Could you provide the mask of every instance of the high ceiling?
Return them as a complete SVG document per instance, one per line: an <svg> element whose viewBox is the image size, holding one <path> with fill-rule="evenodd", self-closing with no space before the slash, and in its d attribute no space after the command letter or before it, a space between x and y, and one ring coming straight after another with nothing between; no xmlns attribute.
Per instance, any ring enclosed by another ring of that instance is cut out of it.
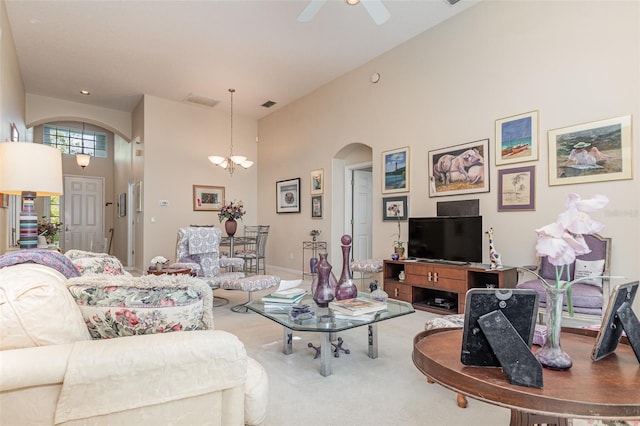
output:
<svg viewBox="0 0 640 426"><path fill-rule="evenodd" d="M381 0L391 14L389 20L378 26L361 3L351 7L342 0L328 0L309 23L301 23L296 19L308 4L308 0L244 0L174 1L52 0L42 1L5 0L26 92L131 112L144 93L181 102L191 95L220 101L216 108L229 111L229 88L235 88L234 111L243 115L260 118L297 99L475 4L480 0L463 0L452 6L445 0ZM260 106L270 100L277 104L269 109ZM91 91L91 96L80 95L82 88Z"/></svg>

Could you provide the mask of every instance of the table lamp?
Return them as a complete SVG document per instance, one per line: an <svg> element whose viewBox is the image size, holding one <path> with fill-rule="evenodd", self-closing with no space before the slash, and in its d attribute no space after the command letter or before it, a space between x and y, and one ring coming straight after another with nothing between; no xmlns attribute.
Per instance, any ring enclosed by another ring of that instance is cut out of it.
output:
<svg viewBox="0 0 640 426"><path fill-rule="evenodd" d="M34 209L34 200L36 196L57 196L63 194L62 165L61 153L58 149L38 143L20 142L0 142L0 193L22 196L22 210L20 214L20 234L19 241L20 249L29 249L37 247L38 227L38 217Z"/></svg>

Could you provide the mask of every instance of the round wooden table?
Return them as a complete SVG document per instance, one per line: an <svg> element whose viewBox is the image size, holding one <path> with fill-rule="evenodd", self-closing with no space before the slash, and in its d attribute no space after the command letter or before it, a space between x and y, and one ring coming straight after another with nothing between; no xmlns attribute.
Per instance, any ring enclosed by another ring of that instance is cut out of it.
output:
<svg viewBox="0 0 640 426"><path fill-rule="evenodd" d="M566 418L621 419L640 419L640 366L629 344L619 344L615 353L597 362L593 362L590 357L598 332L592 330L564 328L561 338L562 349L572 357L573 365L569 371L556 371L543 368L543 390L510 384L501 368L473 367L463 365L460 360L463 329L434 329L420 333L414 338L413 361L417 368L430 379L450 389L478 400L511 409L511 425L525 425L535 418L553 418L555 424L566 424Z"/></svg>
<svg viewBox="0 0 640 426"><path fill-rule="evenodd" d="M191 269L187 268L176 268L164 267L161 271L149 269L147 270L147 274L158 275L192 275Z"/></svg>

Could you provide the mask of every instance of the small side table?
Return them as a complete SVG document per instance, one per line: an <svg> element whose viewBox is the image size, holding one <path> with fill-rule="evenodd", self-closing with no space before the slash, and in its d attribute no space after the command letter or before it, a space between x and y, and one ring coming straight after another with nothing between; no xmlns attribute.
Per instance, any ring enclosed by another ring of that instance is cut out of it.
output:
<svg viewBox="0 0 640 426"><path fill-rule="evenodd" d="M187 268L173 268L165 267L160 271L147 269L147 274L154 275L192 275L192 273L191 269Z"/></svg>

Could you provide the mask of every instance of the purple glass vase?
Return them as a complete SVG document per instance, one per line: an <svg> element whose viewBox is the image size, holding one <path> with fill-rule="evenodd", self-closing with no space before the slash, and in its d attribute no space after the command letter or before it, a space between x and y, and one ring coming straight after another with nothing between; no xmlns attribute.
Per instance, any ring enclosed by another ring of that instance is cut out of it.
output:
<svg viewBox="0 0 640 426"><path fill-rule="evenodd" d="M336 300L342 300L354 298L357 296L357 288L353 282L352 274L350 269L349 258L352 240L351 236L344 234L341 239L342 244L343 266L341 275L338 281L338 286L336 292Z"/></svg>
<svg viewBox="0 0 640 426"><path fill-rule="evenodd" d="M317 275L312 284L312 294L314 302L320 307L327 307L329 302L335 299L335 290L336 286L331 283L332 275L335 282L335 278L331 272L332 266L327 262L327 253L320 253L320 260L317 266Z"/></svg>
<svg viewBox="0 0 640 426"><path fill-rule="evenodd" d="M316 274L317 272L317 265L319 261L318 258L314 257L313 257L309 259L310 273L312 274Z"/></svg>

